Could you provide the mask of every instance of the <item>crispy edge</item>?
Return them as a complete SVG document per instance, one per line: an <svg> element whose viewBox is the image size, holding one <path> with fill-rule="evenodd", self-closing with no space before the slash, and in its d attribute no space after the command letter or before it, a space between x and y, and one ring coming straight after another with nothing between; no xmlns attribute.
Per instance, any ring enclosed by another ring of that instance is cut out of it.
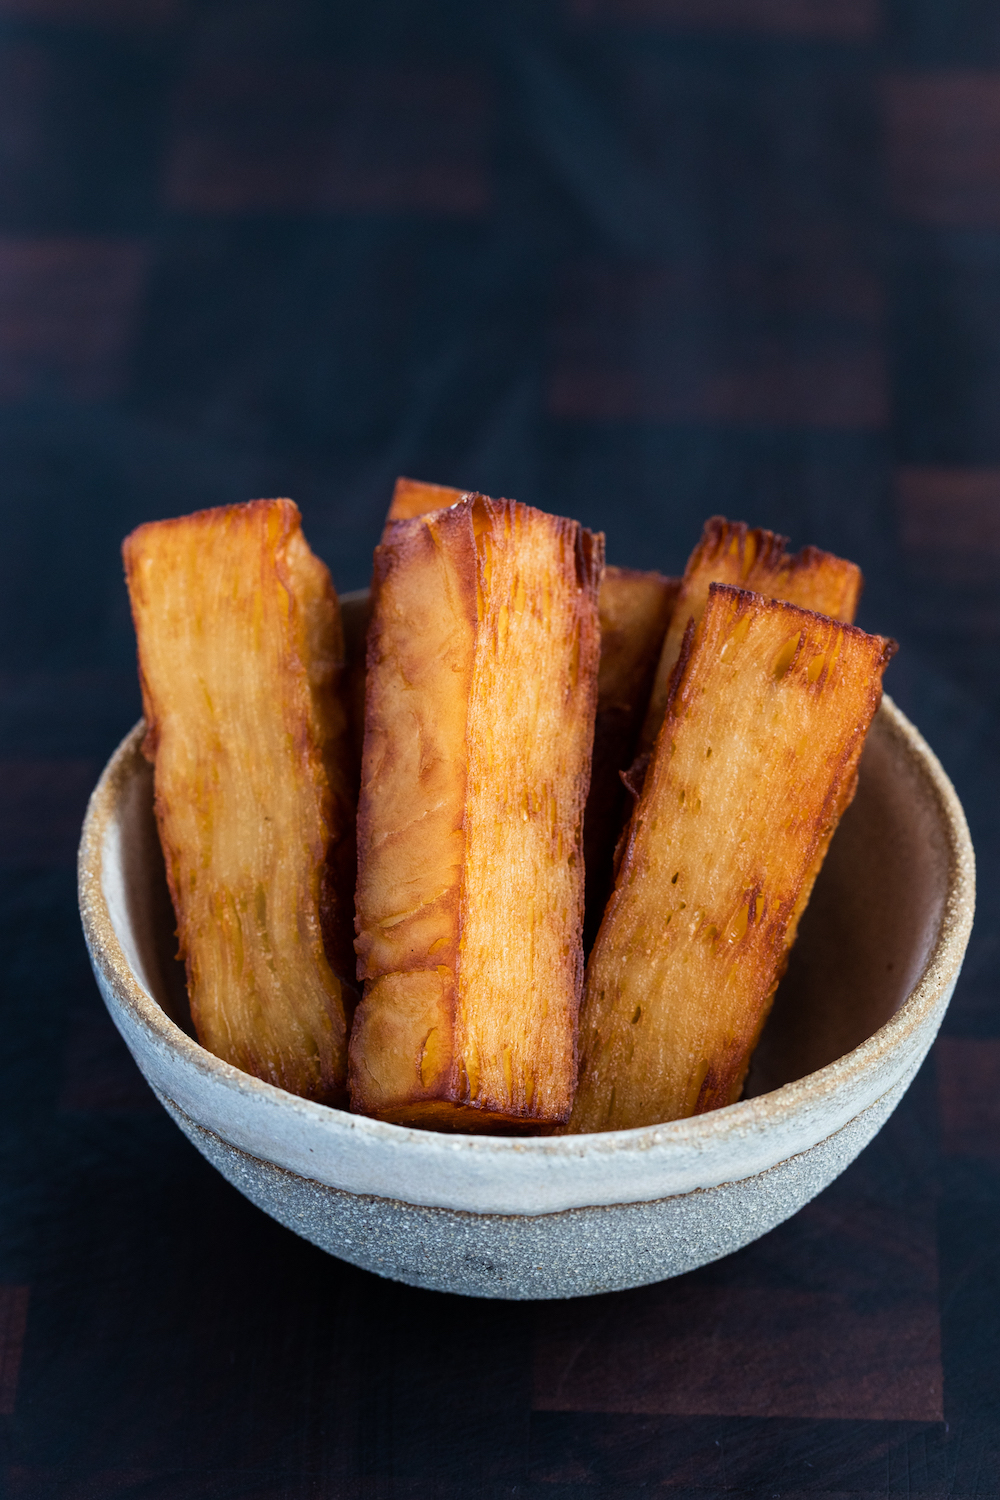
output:
<svg viewBox="0 0 1000 1500"><path fill-rule="evenodd" d="M357 776L351 739L344 629L341 609L328 567L311 550L304 535L299 510L290 500L286 529L274 552L275 571L289 598L295 601L290 649L297 650L299 666L309 686L311 709L307 728L313 754L319 757L326 779L323 797L323 817L329 836L320 887L320 918L325 953L332 969L347 991L343 996L348 1019L357 999L353 942L356 865L356 825Z"/></svg>
<svg viewBox="0 0 1000 1500"><path fill-rule="evenodd" d="M399 476L396 481L393 495L386 517L386 524L401 520L418 518L440 509L449 508L475 493Z"/></svg>
<svg viewBox="0 0 1000 1500"><path fill-rule="evenodd" d="M578 708L579 721L586 729L579 771L573 776L575 807L560 832L571 839L570 866L575 872L574 910L568 913L568 941L564 964L570 1026L567 1076L568 1085L564 1104L542 1116L535 1107L541 1093L535 1090L531 1104L505 1118L551 1126L564 1122L571 1109L577 1067L576 1036L584 973L582 942L584 887L582 860L583 817L589 785L600 648L599 591L604 572L604 534L590 531L575 521L542 512L519 502L476 497L477 519L476 527L480 553L480 577L486 579L491 571L486 543L491 526L501 533L512 530L517 513L532 518L531 524L544 526L554 536L571 540L577 599L575 612L577 635L574 673L582 695ZM488 636L498 627L485 617L479 622ZM462 1089L462 1103L472 1107L476 1102L468 1089ZM505 1117L495 1104L490 1112L499 1120ZM503 604L499 605L499 614L507 613Z"/></svg>
<svg viewBox="0 0 1000 1500"><path fill-rule="evenodd" d="M485 1108L470 1098L460 1076L457 1017L460 958L457 953L453 979L433 1000L442 1020L450 1024L451 1036L446 1062L443 1047L433 1066L429 1085L391 1103L384 1101L376 1108L361 1108L393 1122L447 1131L547 1134L558 1123L528 1115ZM476 492L464 495L453 492L458 497L446 508L455 515L446 519L425 509L421 517L411 518L411 525L421 518L429 527L456 524L466 515L479 536L494 518L504 519L511 507L532 510L513 501L494 501ZM574 551L577 588L596 597L604 567L604 537L573 522L562 522L574 528ZM421 1020L407 1032L404 1017L397 1044L412 1054L416 1072L420 1075L431 1030ZM576 1022L582 990L583 960L582 949L575 957L573 997L572 1073L575 1080L576 1058ZM413 533L404 533L401 521L391 521L383 533L383 542L412 541ZM351 1045L352 1079L363 1064L360 1026L356 1026ZM373 598L385 577L385 561L377 548ZM366 1001L376 986L406 975L372 976L366 986ZM592 646L595 703L599 639L596 629ZM359 807L359 849L370 834ZM393 1030L401 1018L390 1013L380 1018L380 1024ZM581 786L578 832L582 839L582 811L587 786ZM374 636L369 632L369 673L374 669ZM582 922L582 881L580 884L577 930ZM358 1086L357 1099L362 1102L365 1092ZM478 580L479 560L476 556L474 577ZM429 970L412 971L430 978ZM362 1023L368 1020L363 1010L358 1015ZM548 521L561 520L540 512ZM352 1108L356 1107L354 1089L352 1084ZM438 972L447 973L445 962Z"/></svg>
<svg viewBox="0 0 1000 1500"><path fill-rule="evenodd" d="M738 1100L759 1038L773 1005L775 994L787 967L790 951L797 937L798 928L840 820L855 796L858 782L858 766L867 735L882 698L884 671L899 649L896 640L865 632L848 621L835 621L843 635L882 645L880 655L873 662L864 719L853 742L845 747L823 805L813 820L811 845L806 870L799 892L790 906L770 985L763 999L754 1024L748 1025L723 1056L708 1067L693 1114L705 1113ZM782 611L826 624L833 617L778 599ZM733 597L748 592L759 600L765 596L713 582L709 594ZM677 722L677 714L672 703L670 713L672 724ZM855 606L860 593L860 583L854 598Z"/></svg>
<svg viewBox="0 0 1000 1500"><path fill-rule="evenodd" d="M380 835L376 758L382 745L391 753L392 724L383 723L385 694L381 687L381 662L397 655L393 636L400 623L388 616L386 599L393 574L423 553L448 550L457 592L453 606L466 614L471 632L468 672L470 683L476 631L476 555L471 503L428 520L424 516L388 521L375 553L366 654L365 736L358 815L358 894L356 922L359 979L364 980L364 995L350 1040L349 1073L352 1110L399 1123L416 1123L415 1111L433 1129L439 1106L458 1091L458 1065L454 1043L458 1001L459 909L464 861L452 886L431 904L451 922L451 939L434 953L417 953L408 969L388 971L371 959L371 944L366 945L364 895L366 854ZM377 1064L387 1045L414 1062L412 1078L421 1080L403 1096L378 1075ZM437 1035L432 1067L427 1064L427 1049L432 1033ZM465 801L463 762L462 808Z"/></svg>
<svg viewBox="0 0 1000 1500"><path fill-rule="evenodd" d="M733 1036L724 1052L711 1060L702 1081L693 1114L704 1113L735 1101L739 1096L756 1045L768 1015L801 919L838 822L856 792L858 763L869 727L881 701L883 672L899 647L893 639L871 635L846 622L836 621L837 630L881 645L880 655L873 666L864 721L850 743L845 746L821 809L813 820L811 847L807 854L805 875L796 898L788 903L785 924L772 943L774 966L772 978L757 1010ZM638 840L669 756L664 748L679 730L698 686L695 674L698 648L706 629L707 609L696 627L693 617L688 619L671 679L667 711L642 784L637 791L634 811L619 847L615 886L601 928L612 921L629 885L641 875ZM712 583L709 592L711 602L731 602L739 612L763 603L802 618L817 620L828 630L831 617L729 585ZM565 1132L576 1133L572 1118Z"/></svg>
<svg viewBox="0 0 1000 1500"><path fill-rule="evenodd" d="M332 678L343 668L343 634L337 597L327 568L308 546L301 529L301 514L293 501L279 497L204 509L187 515L142 524L124 538L121 550L136 634L138 672L146 730L141 747L144 757L155 767L162 723L143 662L143 632L139 618L140 605L145 603L139 564L147 549L147 538L173 531L195 531L230 522L241 512L248 522L276 509L281 519L281 533L273 547L276 575L301 615L298 661L306 681L310 704L304 748L325 775L321 795L321 817L327 836L326 854L319 873L318 914L323 949L338 991L330 999L340 1012L333 1018L341 1035L341 1078L333 1080L326 1102L345 1104L347 1035L355 996L352 969L348 962L346 980L336 964L345 954L340 929L354 905L346 893L353 863L354 816L349 797L345 802L341 786L331 786L330 773L335 768L329 743L319 744L315 729L333 731L344 707L322 702L323 695L333 690ZM159 790L154 787L154 809L163 850L166 878L177 925L178 959L185 963L189 996L192 988L192 962L187 938L188 916L177 881L178 854L168 834ZM322 631L322 605L332 606L332 658L318 668L308 657L310 635L317 639ZM319 584L311 600L302 597L295 584ZM341 718L341 746L346 750L346 722ZM345 834L337 819L346 814L349 824ZM344 858L345 840L351 857ZM298 556L293 544L298 539Z"/></svg>
<svg viewBox="0 0 1000 1500"><path fill-rule="evenodd" d="M706 575L716 571L736 576L707 579L709 588L714 581L788 601L788 592L808 593L807 580L822 576L826 585L822 602L830 607L813 611L852 624L864 581L857 565L808 544L796 554L788 554L786 536L716 516L706 521L702 534L687 563L672 618L665 637L638 746L637 761L650 753L664 716L673 672L688 618L699 618L707 598ZM789 602L810 610L814 601L797 598ZM642 774L641 765L632 768L633 781ZM768 582L773 582L774 594L769 593Z"/></svg>

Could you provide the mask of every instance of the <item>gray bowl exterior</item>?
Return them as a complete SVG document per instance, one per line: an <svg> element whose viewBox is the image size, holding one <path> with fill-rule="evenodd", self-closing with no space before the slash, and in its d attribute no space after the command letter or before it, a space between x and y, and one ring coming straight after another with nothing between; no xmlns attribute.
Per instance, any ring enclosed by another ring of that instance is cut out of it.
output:
<svg viewBox="0 0 1000 1500"><path fill-rule="evenodd" d="M859 796L830 850L829 906L842 911L856 898L855 978L845 958L847 982L804 1034L798 1002L764 1034L752 1097L711 1114L637 1130L548 1138L449 1136L392 1125L310 1103L250 1077L204 1051L185 1030L169 953L172 924L152 810L152 778L141 754L141 724L120 745L91 798L80 852L80 905L91 962L110 1014L158 1099L199 1151L251 1201L302 1237L349 1262L412 1285L471 1295L516 1299L570 1297L638 1286L685 1272L744 1246L790 1216L829 1184L876 1134L911 1082L935 1037L960 969L973 917L974 859L961 807L935 756L900 712L886 699L866 745ZM817 935L811 948L823 968L822 895L817 887Z"/></svg>

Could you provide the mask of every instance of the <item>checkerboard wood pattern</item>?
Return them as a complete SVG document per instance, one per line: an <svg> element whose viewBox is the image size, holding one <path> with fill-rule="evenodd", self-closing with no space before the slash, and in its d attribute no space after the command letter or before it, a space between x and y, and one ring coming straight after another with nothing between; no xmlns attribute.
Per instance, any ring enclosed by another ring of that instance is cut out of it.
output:
<svg viewBox="0 0 1000 1500"><path fill-rule="evenodd" d="M339 8L311 0L0 0L0 472L3 476L0 696L0 1110L0 1493L22 1500L306 1500L589 1500L593 1496L1000 1496L1000 1014L997 997L1000 704L1000 11L987 0L405 0ZM362 587L396 473L516 496L606 529L610 561L678 571L706 515L720 511L856 557L867 576L862 622L901 639L888 687L946 761L968 809L980 860L980 920L943 1036L892 1120L843 1178L787 1225L729 1259L658 1287L554 1306L466 1302L394 1286L326 1258L256 1212L202 1162L161 1112L99 1004L78 934L72 879L76 829L97 770L139 711L117 543L138 521L265 494L292 494L340 587Z"/></svg>

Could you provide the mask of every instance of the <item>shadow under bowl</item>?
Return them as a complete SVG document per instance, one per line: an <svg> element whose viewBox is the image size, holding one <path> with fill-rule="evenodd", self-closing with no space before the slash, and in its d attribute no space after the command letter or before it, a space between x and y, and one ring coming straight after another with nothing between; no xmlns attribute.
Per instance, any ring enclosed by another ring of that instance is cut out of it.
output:
<svg viewBox="0 0 1000 1500"><path fill-rule="evenodd" d="M735 1251L789 1217L830 1183L871 1140L901 1098L933 1042L959 973L973 919L974 855L960 803L932 751L888 698L874 721L862 759L858 792L835 837L739 1103L706 1115L633 1130L554 1138L444 1135L376 1121L306 1101L239 1071L201 1048L191 1036L182 974L173 956L174 923L153 814L152 771L141 755L142 724L132 731L109 762L90 801L80 850L79 893L84 932L97 981L115 1024L161 1103L196 1147L248 1198L299 1235L347 1261L412 1285L472 1295L517 1299L568 1297L633 1287L676 1275Z"/></svg>

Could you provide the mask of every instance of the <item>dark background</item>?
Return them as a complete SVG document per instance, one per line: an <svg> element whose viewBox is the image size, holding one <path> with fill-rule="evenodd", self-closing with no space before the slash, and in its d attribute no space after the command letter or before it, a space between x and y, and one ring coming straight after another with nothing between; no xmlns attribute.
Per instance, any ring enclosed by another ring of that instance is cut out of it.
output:
<svg viewBox="0 0 1000 1500"><path fill-rule="evenodd" d="M1000 2L992 0L310 0L0 0L0 1110L0 1493L21 1500L180 1500L187 1497L588 1500L597 1495L1000 1495L1000 1032L995 969L1000 584ZM967 806L981 865L980 913L964 975L935 1052L894 1118L846 1175L795 1220L723 1263L649 1290L550 1307L473 1302L396 1287L327 1258L263 1218L204 1164L157 1108L102 1011L77 927L72 856L88 789L139 707L118 542L139 521L258 496L291 495L340 588L361 586L396 473L517 497L607 530L609 561L679 571L705 516L720 511L850 555L868 576L861 622L901 640L887 686L939 751Z"/></svg>

